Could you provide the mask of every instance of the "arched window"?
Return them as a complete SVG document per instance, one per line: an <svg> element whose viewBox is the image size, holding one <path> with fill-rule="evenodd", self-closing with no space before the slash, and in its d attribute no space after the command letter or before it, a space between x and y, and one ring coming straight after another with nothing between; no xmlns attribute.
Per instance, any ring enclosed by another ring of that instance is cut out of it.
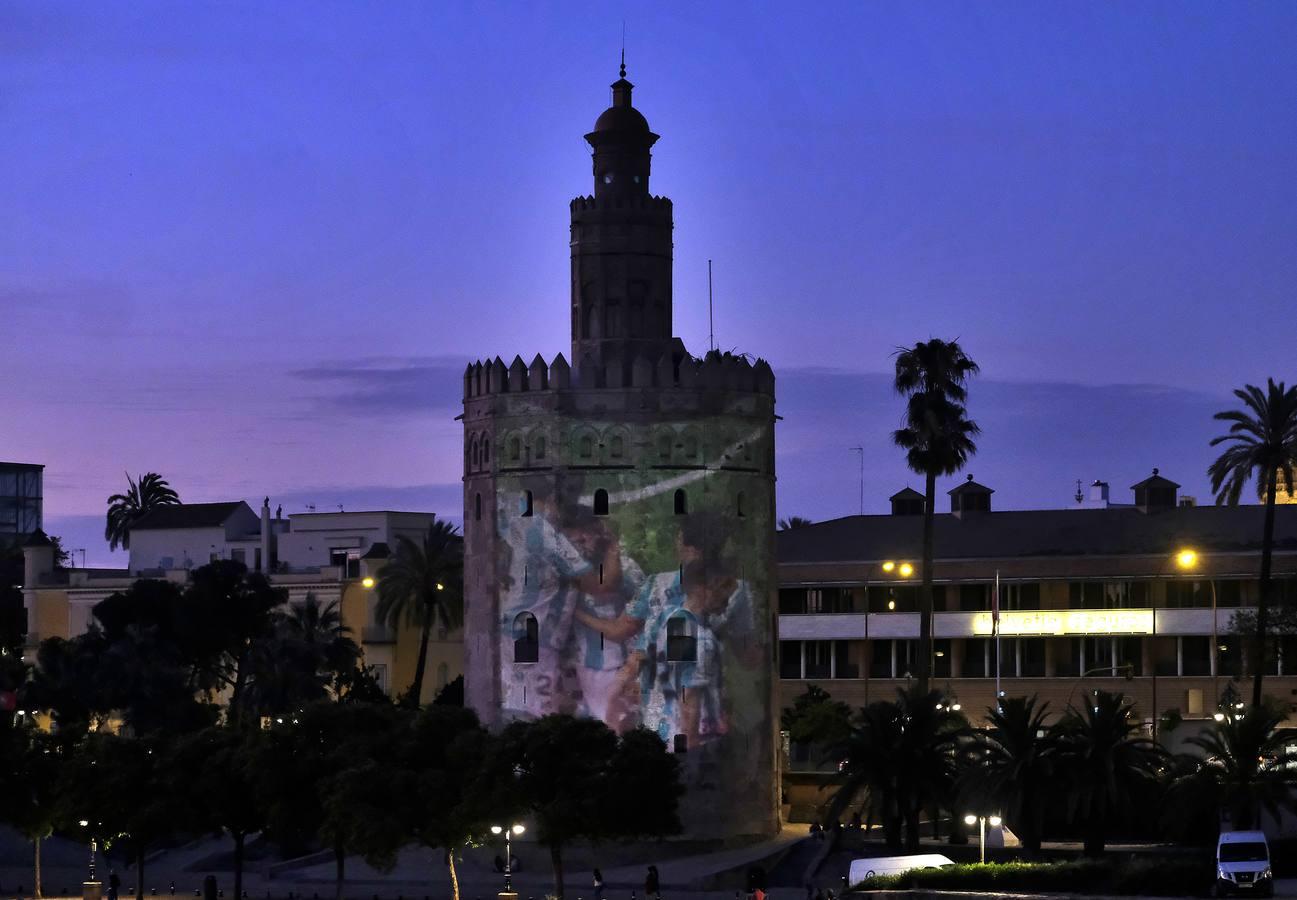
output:
<svg viewBox="0 0 1297 900"><path fill-rule="evenodd" d="M475 503L474 516L475 520L480 521L482 513L482 501L481 494L479 493L475 495Z"/></svg>
<svg viewBox="0 0 1297 900"><path fill-rule="evenodd" d="M684 444L684 453L687 458L692 459L696 458L698 454L698 438L694 435L690 434L685 437Z"/></svg>
<svg viewBox="0 0 1297 900"><path fill-rule="evenodd" d="M669 460L672 452L672 438L670 434L661 434L658 439L658 455L661 460Z"/></svg>
<svg viewBox="0 0 1297 900"><path fill-rule="evenodd" d="M683 612L676 612L667 621L667 662L695 662L697 658L697 633L696 622L690 614Z"/></svg>
<svg viewBox="0 0 1297 900"><path fill-rule="evenodd" d="M621 458L624 454L624 440L622 436L618 435L614 435L611 439L610 444L610 454L612 458Z"/></svg>
<svg viewBox="0 0 1297 900"><path fill-rule="evenodd" d="M593 441L591 436L587 434L581 436L578 442L578 454L581 459L590 459L593 455Z"/></svg>
<svg viewBox="0 0 1297 900"><path fill-rule="evenodd" d="M745 507L745 498L744 494L741 490L736 497L736 513L739 518L744 518L746 514Z"/></svg>
<svg viewBox="0 0 1297 900"><path fill-rule="evenodd" d="M540 435L535 438L534 444L535 458L539 460L546 458L546 438L542 435Z"/></svg>
<svg viewBox="0 0 1297 900"><path fill-rule="evenodd" d="M608 492L604 489L600 488L595 491L593 501L593 511L596 516L605 516L609 514L609 501Z"/></svg>
<svg viewBox="0 0 1297 900"><path fill-rule="evenodd" d="M521 612L515 619L513 624L514 646L514 663L534 663L538 661L539 653L539 629L536 617L531 612Z"/></svg>
<svg viewBox="0 0 1297 900"><path fill-rule="evenodd" d="M517 436L510 438L509 445L509 451L510 461L521 461L521 441Z"/></svg>
<svg viewBox="0 0 1297 900"><path fill-rule="evenodd" d="M490 439L484 436L482 443L482 460L485 465L490 462Z"/></svg>
<svg viewBox="0 0 1297 900"><path fill-rule="evenodd" d="M521 517L532 517L534 503L533 498L533 494L531 490L527 490L523 492L521 507Z"/></svg>
<svg viewBox="0 0 1297 900"><path fill-rule="evenodd" d="M674 515L683 515L687 514L687 495L684 489L677 489L674 493Z"/></svg>
<svg viewBox="0 0 1297 900"><path fill-rule="evenodd" d="M471 443L470 457L472 467L476 468L479 463L479 444L476 436L473 436Z"/></svg>

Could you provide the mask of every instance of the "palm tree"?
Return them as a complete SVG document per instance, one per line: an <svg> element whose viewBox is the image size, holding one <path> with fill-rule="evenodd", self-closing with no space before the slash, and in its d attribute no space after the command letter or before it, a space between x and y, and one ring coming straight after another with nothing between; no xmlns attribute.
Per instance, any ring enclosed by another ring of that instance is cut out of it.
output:
<svg viewBox="0 0 1297 900"><path fill-rule="evenodd" d="M1069 811L1084 821L1084 851L1087 856L1099 856L1103 853L1109 826L1118 815L1127 815L1135 808L1141 795L1155 786L1167 763L1166 753L1159 744L1142 736L1142 728L1131 703L1122 694L1096 691L1092 703L1079 709L1072 708L1060 726L1062 738L1061 749L1070 790Z"/></svg>
<svg viewBox="0 0 1297 900"><path fill-rule="evenodd" d="M179 496L159 474L150 472L133 481L127 472L128 490L125 494L114 494L107 499L108 508L106 516L105 539L109 541L111 551L120 546L125 549L129 548L130 528L149 512L158 507L180 504Z"/></svg>
<svg viewBox="0 0 1297 900"><path fill-rule="evenodd" d="M1271 589L1271 573L1277 481L1281 472L1287 486L1294 485L1294 470L1297 466L1297 385L1287 389L1284 383L1268 379L1266 391L1250 384L1233 392L1243 405L1242 409L1219 412L1213 418L1232 423L1227 434L1212 439L1211 446L1229 442L1228 448L1210 465L1208 472L1217 505L1236 505L1244 487L1254 474L1264 487L1265 499L1260 585L1253 646L1253 708L1262 706L1262 686L1265 667L1267 618Z"/></svg>
<svg viewBox="0 0 1297 900"><path fill-rule="evenodd" d="M894 850L903 844L911 851L918 849L920 820L923 810L948 806L953 796L958 748L965 731L962 717L950 711L939 692L921 692L917 690L899 691L897 702L878 701L862 709L853 724L851 734L836 747L842 783L830 801L825 818L833 821L862 796L872 820L876 819L882 822L886 841Z"/></svg>
<svg viewBox="0 0 1297 900"><path fill-rule="evenodd" d="M779 520L778 525L778 529L782 531L792 530L805 527L814 524L810 519L798 516L790 516Z"/></svg>
<svg viewBox="0 0 1297 900"><path fill-rule="evenodd" d="M394 629L402 622L421 627L419 651L412 685L407 695L408 705L418 708L427 659L428 646L433 626L438 625L449 630L459 628L463 621L463 541L454 526L444 521L434 520L420 544L401 534L395 553L379 574L376 616Z"/></svg>
<svg viewBox="0 0 1297 900"><path fill-rule="evenodd" d="M1188 739L1203 755L1193 759L1195 769L1173 782L1172 799L1187 799L1195 803L1207 801L1217 810L1227 814L1231 828L1241 830L1259 827L1262 811L1277 821L1283 811L1297 812L1297 797L1288 781L1288 770L1297 765L1297 755L1291 748L1291 732L1278 730L1284 715L1266 709L1253 707L1240 715L1227 717L1212 729Z"/></svg>
<svg viewBox="0 0 1297 900"><path fill-rule="evenodd" d="M1045 814L1053 794L1053 787L1059 766L1060 739L1057 729L1045 725L1048 703L1037 704L1037 697L1006 697L997 708L988 710L988 728L976 733L969 752L965 755L966 767L961 779L961 793L978 801L981 808L998 809L1028 852L1034 854L1040 851Z"/></svg>
<svg viewBox="0 0 1297 900"><path fill-rule="evenodd" d="M931 672L933 596L932 576L936 478L957 472L977 450L973 437L979 433L979 427L967 417L963 404L967 397L966 384L980 369L956 341L930 340L896 352L894 388L908 398L904 427L894 432L894 444L906 451L908 467L925 478L925 497L921 575L919 662L917 680L920 691L927 692Z"/></svg>

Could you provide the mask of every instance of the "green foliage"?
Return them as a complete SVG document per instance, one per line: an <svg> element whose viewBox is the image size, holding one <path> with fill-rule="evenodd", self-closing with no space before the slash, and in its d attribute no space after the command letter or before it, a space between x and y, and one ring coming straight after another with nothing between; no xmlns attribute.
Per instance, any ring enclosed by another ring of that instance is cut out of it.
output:
<svg viewBox="0 0 1297 900"><path fill-rule="evenodd" d="M843 762L840 769L842 781L829 805L826 820L836 821L849 806L862 799L872 821L881 821L889 847L900 848L903 832L905 844L911 850L918 848L920 820L925 809L949 807L954 797L959 747L966 732L966 721L943 704L940 692L920 692L917 688L898 691L897 702L878 701L862 709L852 724L851 732L834 751Z"/></svg>
<svg viewBox="0 0 1297 900"><path fill-rule="evenodd" d="M161 476L151 472L139 477L138 481L133 479L127 473L128 489L125 494L115 494L109 497L104 538L110 542L110 549L115 550L119 545L129 549L130 528L149 512L158 507L179 504L179 496Z"/></svg>
<svg viewBox="0 0 1297 900"><path fill-rule="evenodd" d="M1213 884L1214 869L1209 858L1082 860L1047 864L1019 862L957 865L940 869L914 870L896 875L874 877L854 886L854 890L929 890L980 891L999 894L1018 892L1065 892L1071 894L1166 896L1191 896L1204 894Z"/></svg>
<svg viewBox="0 0 1297 900"><path fill-rule="evenodd" d="M846 738L851 729L851 709L846 703L832 700L829 693L817 685L807 685L806 691L794 699L793 706L784 710L781 715L781 728L789 733L790 740L796 743L838 744Z"/></svg>
<svg viewBox="0 0 1297 900"><path fill-rule="evenodd" d="M462 626L464 611L463 586L463 540L454 526L442 519L431 523L421 543L399 534L396 552L380 572L377 585L378 597L376 617L394 628L404 623L420 627L421 633L414 678L409 692L403 695L404 702L414 707L419 707L432 627L439 625L451 631Z"/></svg>
<svg viewBox="0 0 1297 900"><path fill-rule="evenodd" d="M988 710L988 727L976 732L966 749L960 784L961 798L969 808L998 810L1028 852L1039 852L1047 809L1062 796L1057 779L1064 767L1060 729L1045 725L1048 703L1037 705L1036 698L1013 697L1004 699L997 707Z"/></svg>
<svg viewBox="0 0 1297 900"><path fill-rule="evenodd" d="M1086 855L1095 856L1103 853L1110 827L1120 817L1130 815L1137 806L1155 797L1160 778L1169 768L1168 756L1160 745L1142 736L1142 725L1134 713L1134 706L1121 694L1096 691L1091 702L1078 709L1072 708L1059 726L1070 816L1084 823L1084 842Z"/></svg>

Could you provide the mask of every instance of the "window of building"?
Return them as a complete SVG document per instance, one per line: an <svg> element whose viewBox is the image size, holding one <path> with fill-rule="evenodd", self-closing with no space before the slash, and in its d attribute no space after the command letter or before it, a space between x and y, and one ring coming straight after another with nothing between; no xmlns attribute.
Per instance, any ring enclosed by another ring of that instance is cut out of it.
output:
<svg viewBox="0 0 1297 900"><path fill-rule="evenodd" d="M673 738L673 752L677 754L683 754L687 752L688 738L686 734L675 734Z"/></svg>
<svg viewBox="0 0 1297 900"><path fill-rule="evenodd" d="M895 672L898 678L912 678L918 669L918 640L898 640L894 642L896 663Z"/></svg>
<svg viewBox="0 0 1297 900"><path fill-rule="evenodd" d="M736 515L740 518L744 518L746 514L745 509L745 498L744 493L741 491L736 494Z"/></svg>
<svg viewBox="0 0 1297 900"><path fill-rule="evenodd" d="M802 661L802 642L795 640L780 640L779 645L779 674L782 679L800 679L802 675L801 665Z"/></svg>
<svg viewBox="0 0 1297 900"><path fill-rule="evenodd" d="M262 553L262 549L259 547L254 548L254 571L261 572L263 564Z"/></svg>
<svg viewBox="0 0 1297 900"><path fill-rule="evenodd" d="M855 679L860 677L859 666L852 659L850 651L852 643L844 640L833 641L834 649L834 677L841 679Z"/></svg>
<svg viewBox="0 0 1297 900"><path fill-rule="evenodd" d="M1046 640L1042 638L1023 638L1017 640L1018 674L1022 677L1044 677L1046 673Z"/></svg>
<svg viewBox="0 0 1297 900"><path fill-rule="evenodd" d="M531 612L521 612L514 620L513 626L514 644L514 663L534 663L538 661L539 651L539 629L536 617Z"/></svg>
<svg viewBox="0 0 1297 900"><path fill-rule="evenodd" d="M609 501L608 492L604 489L600 488L595 491L593 501L593 511L596 516L605 516L609 514Z"/></svg>
<svg viewBox="0 0 1297 900"><path fill-rule="evenodd" d="M522 504L521 517L533 517L534 503L533 492L530 490L524 490L522 498Z"/></svg>
<svg viewBox="0 0 1297 900"><path fill-rule="evenodd" d="M988 676L988 651L991 641L986 638L968 638L963 640L963 655L960 666L960 677L971 678L983 678Z"/></svg>
<svg viewBox="0 0 1297 900"><path fill-rule="evenodd" d="M522 454L521 440L517 436L510 438L509 445L509 455L511 461L520 461Z"/></svg>
<svg viewBox="0 0 1297 900"><path fill-rule="evenodd" d="M674 515L683 515L687 514L687 493L682 489L677 489L674 493Z"/></svg>
<svg viewBox="0 0 1297 900"><path fill-rule="evenodd" d="M471 442L471 448L470 452L471 464L474 469L479 465L479 445L476 437L474 437Z"/></svg>
<svg viewBox="0 0 1297 900"><path fill-rule="evenodd" d="M490 461L490 442L489 438L484 437L482 443L482 458L483 464L488 464Z"/></svg>
<svg viewBox="0 0 1297 900"><path fill-rule="evenodd" d="M1060 677L1077 677L1083 671L1081 667L1081 647L1082 639L1073 637L1047 638L1053 642L1054 675Z"/></svg>
<svg viewBox="0 0 1297 900"><path fill-rule="evenodd" d="M624 438L619 435L614 435L610 441L610 456L615 459L621 459L624 455Z"/></svg>
<svg viewBox="0 0 1297 900"><path fill-rule="evenodd" d="M388 693L388 665L379 663L369 667L372 674L379 687L384 693Z"/></svg>
<svg viewBox="0 0 1297 900"><path fill-rule="evenodd" d="M952 642L948 639L935 639L933 643L932 676L936 678L952 678Z"/></svg>
<svg viewBox="0 0 1297 900"><path fill-rule="evenodd" d="M579 438L578 445L578 454L581 459L590 459L593 455L593 438L589 435L583 435Z"/></svg>
<svg viewBox="0 0 1297 900"><path fill-rule="evenodd" d="M988 585L982 584L960 584L959 589L960 611L982 611L990 608Z"/></svg>
<svg viewBox="0 0 1297 900"><path fill-rule="evenodd" d="M544 435L538 435L534 441L534 455L537 460L545 459L546 455L546 439Z"/></svg>
<svg viewBox="0 0 1297 900"><path fill-rule="evenodd" d="M697 437L694 435L686 435L684 442L684 455L690 459L695 459L698 455L699 446Z"/></svg>
<svg viewBox="0 0 1297 900"><path fill-rule="evenodd" d="M873 639L868 642L870 654L868 673L870 678L892 678L893 641L888 639Z"/></svg>
<svg viewBox="0 0 1297 900"><path fill-rule="evenodd" d="M1001 584L1001 608L1007 610L1040 610L1040 584L1036 582L1023 583Z"/></svg>
<svg viewBox="0 0 1297 900"><path fill-rule="evenodd" d="M802 614L807 612L807 590L803 588L780 588L779 593L779 614Z"/></svg>
<svg viewBox="0 0 1297 900"><path fill-rule="evenodd" d="M1242 592L1243 582L1239 580L1225 580L1215 582L1217 607L1226 608L1238 607L1242 605ZM1282 604L1297 605L1297 591L1294 591L1291 598L1285 598L1279 590L1281 584L1292 585L1297 585L1297 581L1287 580L1275 584L1276 592L1275 600Z"/></svg>
<svg viewBox="0 0 1297 900"><path fill-rule="evenodd" d="M1180 639L1180 646L1179 650L1183 674L1187 676L1208 676L1211 672L1211 640L1210 636L1185 636ZM1157 674L1175 674L1174 672L1168 673L1164 671L1159 656Z"/></svg>
<svg viewBox="0 0 1297 900"><path fill-rule="evenodd" d="M209 555L209 562L213 563L219 561L221 558L219 552L212 551Z"/></svg>
<svg viewBox="0 0 1297 900"><path fill-rule="evenodd" d="M666 653L668 662L697 662L697 625L692 616L683 612L677 612L667 619L667 642Z"/></svg>
<svg viewBox="0 0 1297 900"><path fill-rule="evenodd" d="M833 641L806 641L804 645L805 665L805 676L809 679L827 679L832 677L832 669Z"/></svg>
<svg viewBox="0 0 1297 900"><path fill-rule="evenodd" d="M668 434L663 434L658 437L657 447L660 460L669 460L671 456L672 446L672 437Z"/></svg>
<svg viewBox="0 0 1297 900"><path fill-rule="evenodd" d="M242 548L236 548L231 550L230 555L231 560L246 565L246 550Z"/></svg>

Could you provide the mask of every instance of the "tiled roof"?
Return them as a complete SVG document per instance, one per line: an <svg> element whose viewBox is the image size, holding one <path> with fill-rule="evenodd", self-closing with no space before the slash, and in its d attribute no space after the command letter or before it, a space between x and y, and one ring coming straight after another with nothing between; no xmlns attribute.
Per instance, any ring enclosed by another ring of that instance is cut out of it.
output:
<svg viewBox="0 0 1297 900"><path fill-rule="evenodd" d="M148 530L159 530L220 527L242 506L247 506L244 501L185 504L176 504L157 507L131 526L131 531Z"/></svg>
<svg viewBox="0 0 1297 900"><path fill-rule="evenodd" d="M1177 507L1147 514L1133 507L1098 509L988 512L962 519L950 513L934 516L936 559L969 559L1047 556L1110 556L1163 554L1188 545L1201 552L1260 552L1264 507L1255 505L1221 506ZM874 515L845 517L777 533L777 554L779 563L820 563L919 557L922 550L923 516ZM1275 550L1297 553L1297 506L1276 506Z"/></svg>

